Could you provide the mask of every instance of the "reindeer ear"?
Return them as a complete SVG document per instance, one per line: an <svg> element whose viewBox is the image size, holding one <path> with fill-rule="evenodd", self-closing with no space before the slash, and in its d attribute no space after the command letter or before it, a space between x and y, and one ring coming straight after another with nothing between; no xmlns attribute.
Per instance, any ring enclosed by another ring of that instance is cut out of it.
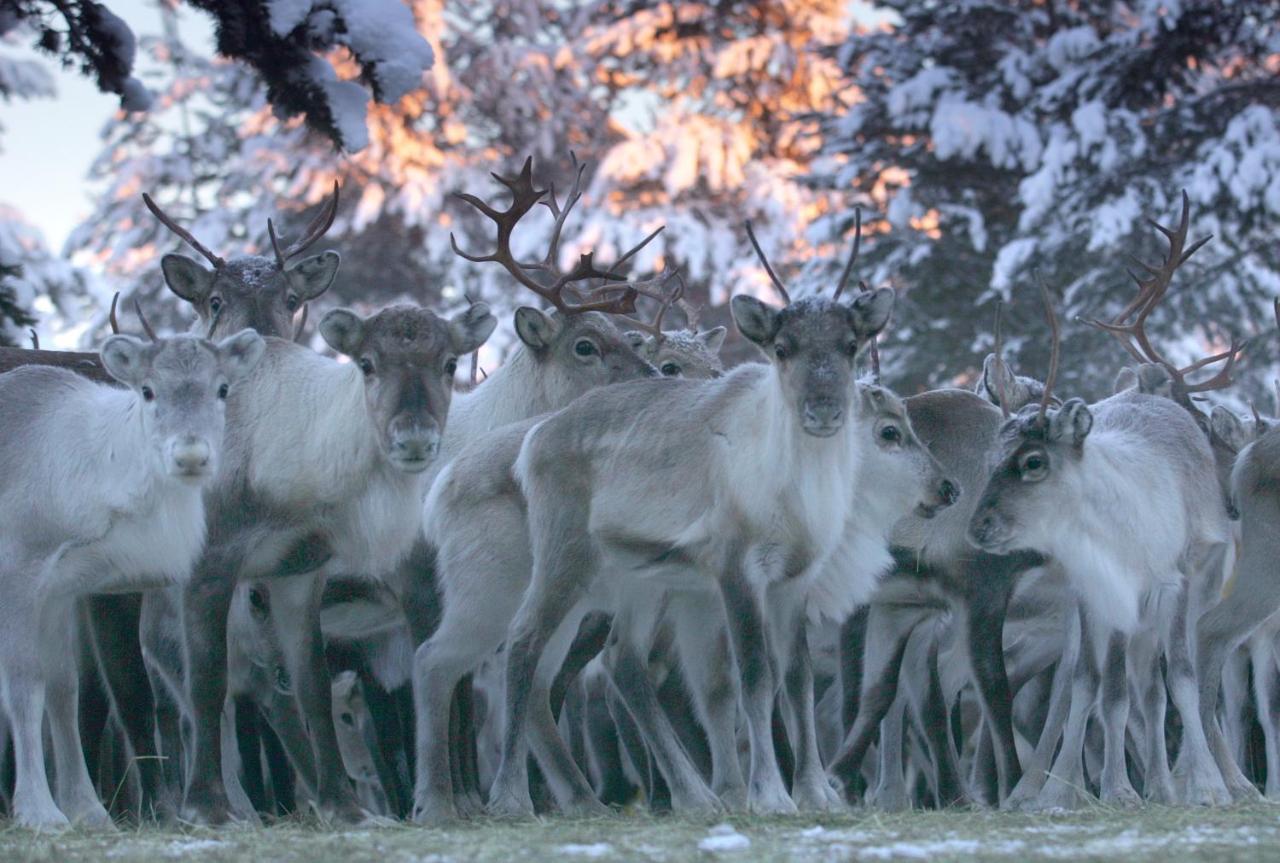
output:
<svg viewBox="0 0 1280 863"><path fill-rule="evenodd" d="M340 263L339 253L329 250L318 255L307 257L286 269L286 275L304 302L315 299L329 289L335 279Z"/></svg>
<svg viewBox="0 0 1280 863"><path fill-rule="evenodd" d="M1220 405L1215 405L1212 410L1210 417L1210 427L1212 435L1231 451L1237 453L1244 449L1249 441L1249 435L1242 421L1235 413Z"/></svg>
<svg viewBox="0 0 1280 863"><path fill-rule="evenodd" d="M883 410L888 401L888 391L879 385L871 384L860 384L859 388L861 389L864 403L869 410L873 412L878 412Z"/></svg>
<svg viewBox="0 0 1280 863"><path fill-rule="evenodd" d="M1008 403L1003 406L1012 411L1016 410L1027 401L1026 394L1019 389L1022 385L1011 371L1007 362L1000 362L994 353L987 355L984 361L982 375L977 392L994 405L1001 406L1001 392Z"/></svg>
<svg viewBox="0 0 1280 863"><path fill-rule="evenodd" d="M727 334L726 328L722 326L717 326L712 329L696 336L711 353L719 353Z"/></svg>
<svg viewBox="0 0 1280 863"><path fill-rule="evenodd" d="M491 314L487 303L473 303L469 308L450 319L448 323L450 334L454 349L460 354L468 354L480 347L496 329L497 319Z"/></svg>
<svg viewBox="0 0 1280 863"><path fill-rule="evenodd" d="M778 311L758 299L748 295L735 295L731 301L731 314L740 333L749 340L759 346L768 346L777 334L778 324Z"/></svg>
<svg viewBox="0 0 1280 863"><path fill-rule="evenodd" d="M135 386L141 383L150 367L152 354L149 345L136 337L125 335L113 335L104 342L100 350L100 355L104 368L118 381L128 386Z"/></svg>
<svg viewBox="0 0 1280 863"><path fill-rule="evenodd" d="M347 309L337 308L327 313L319 324L319 332L326 343L335 351L350 356L359 349L364 337L364 321L355 313Z"/></svg>
<svg viewBox="0 0 1280 863"><path fill-rule="evenodd" d="M1173 380L1167 369L1160 365L1153 363L1147 363L1138 367L1136 374L1138 381L1138 390L1143 393L1168 398L1173 398Z"/></svg>
<svg viewBox="0 0 1280 863"><path fill-rule="evenodd" d="M872 291L862 292L855 296L849 306L850 321L858 340L860 346L867 344L887 325L896 301L896 296L893 290L886 287Z"/></svg>
<svg viewBox="0 0 1280 863"><path fill-rule="evenodd" d="M1092 429L1093 417L1088 407L1082 399L1071 398L1049 417L1049 439L1057 441L1065 441L1077 447L1081 446Z"/></svg>
<svg viewBox="0 0 1280 863"><path fill-rule="evenodd" d="M217 350L222 368L230 381L235 382L244 378L257 366L265 351L265 342L260 334L253 330L246 328L235 334L224 339L217 343Z"/></svg>
<svg viewBox="0 0 1280 863"><path fill-rule="evenodd" d="M167 254L162 257L161 268L167 285L174 294L188 303L195 304L203 302L207 297L214 281L215 273L194 260L178 254Z"/></svg>
<svg viewBox="0 0 1280 863"><path fill-rule="evenodd" d="M1113 385L1113 393L1118 393L1138 387L1139 381L1137 371L1132 367L1125 365L1116 375Z"/></svg>
<svg viewBox="0 0 1280 863"><path fill-rule="evenodd" d="M562 321L533 307L525 306L517 309L515 313L515 327L517 335L524 344L536 351L542 351L549 348L561 331Z"/></svg>

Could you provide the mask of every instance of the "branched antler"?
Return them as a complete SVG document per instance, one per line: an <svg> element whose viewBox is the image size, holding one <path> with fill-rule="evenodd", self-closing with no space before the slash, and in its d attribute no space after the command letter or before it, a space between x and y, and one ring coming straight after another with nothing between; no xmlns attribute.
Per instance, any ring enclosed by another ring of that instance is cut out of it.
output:
<svg viewBox="0 0 1280 863"><path fill-rule="evenodd" d="M143 193L142 197L146 206L157 219L166 227L211 262L216 269L224 266L225 261L202 244L188 231L180 226L169 216L161 210L147 193Z"/></svg>
<svg viewBox="0 0 1280 863"><path fill-rule="evenodd" d="M1178 227L1172 230L1148 218L1148 223L1166 237L1169 245L1168 251L1159 266L1152 265L1130 255L1131 260L1147 274L1145 278L1128 269L1129 274L1138 286L1138 293L1113 321L1105 322L1095 319L1082 319L1086 323L1116 337L1129 355L1139 362L1159 364L1168 371L1173 380L1174 391L1180 400L1186 402L1192 394L1226 388L1231 382L1231 374L1244 343L1233 340L1228 350L1180 368L1166 358L1155 348L1145 330L1146 321L1168 292L1172 279L1178 268L1211 239L1211 234L1187 246L1186 242L1189 225L1189 199L1185 189L1182 193L1182 209ZM1187 375L1223 360L1227 362L1212 378L1189 385L1185 379Z"/></svg>
<svg viewBox="0 0 1280 863"><path fill-rule="evenodd" d="M662 326L664 317L669 309L682 300L686 287L682 274L678 270L671 275L670 280L674 280L677 284L663 299L652 321L647 321L622 315L618 316L623 322L635 329L650 334L661 344L664 337Z"/></svg>
<svg viewBox="0 0 1280 863"><path fill-rule="evenodd" d="M527 158L519 174L513 177L492 173L494 179L510 191L513 200L505 210L499 210L471 193L456 193L457 197L469 204L494 223L496 227L495 250L486 254L474 254L463 251L452 232L450 238L453 251L470 262L497 262L522 285L563 313L568 314L596 311L614 314L634 314L636 297L642 293L662 300L661 295L653 293L652 282L631 282L615 271L641 250L664 229L657 229L628 251L611 267L603 269L594 262L594 252L583 253L567 273L558 267L559 250L563 227L568 215L581 196L581 180L585 167L571 154L575 171L574 180L562 207L555 198L554 189L539 189L534 186L532 174L532 157ZM543 203L553 213L554 225L547 253L541 261L529 264L517 261L511 249L511 235L519 222L537 203ZM566 290L593 280L601 280L607 284L592 291L583 292L581 301L573 301L566 296ZM534 272L542 273L549 284L533 277ZM543 199L551 191L550 201Z"/></svg>
<svg viewBox="0 0 1280 863"><path fill-rule="evenodd" d="M335 179L332 194L304 231L301 238L284 249L281 248L281 241L275 232L272 219L268 218L268 231L273 250L279 267L282 271L286 269L287 260L303 252L321 238L333 224L339 204L339 182Z"/></svg>

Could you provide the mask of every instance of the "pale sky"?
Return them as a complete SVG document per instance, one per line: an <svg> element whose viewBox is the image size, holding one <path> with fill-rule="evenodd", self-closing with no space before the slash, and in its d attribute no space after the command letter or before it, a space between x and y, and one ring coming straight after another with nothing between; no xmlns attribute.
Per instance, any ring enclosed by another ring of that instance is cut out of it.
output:
<svg viewBox="0 0 1280 863"><path fill-rule="evenodd" d="M0 41L0 51L7 56L40 60L54 76L58 94L54 99L0 101L0 203L12 205L43 231L50 248L59 252L70 230L91 211L85 177L101 147L100 132L119 106L118 96L99 92L93 80L75 69L63 70L54 58L34 52L29 34L19 34L18 38ZM160 14L155 0L109 0L108 7L130 25L136 35L160 33ZM179 12L182 36L192 50L213 53L211 20L204 13L180 5ZM139 67L145 61L140 52Z"/></svg>

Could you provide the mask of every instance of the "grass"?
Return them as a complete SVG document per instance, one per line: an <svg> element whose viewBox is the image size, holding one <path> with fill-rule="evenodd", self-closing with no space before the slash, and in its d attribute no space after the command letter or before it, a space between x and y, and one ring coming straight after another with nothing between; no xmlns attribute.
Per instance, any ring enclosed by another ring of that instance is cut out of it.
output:
<svg viewBox="0 0 1280 863"><path fill-rule="evenodd" d="M117 833L72 831L59 834L40 834L17 828L0 829L0 861L152 861L175 860L226 861L297 861L301 863L443 863L447 861L634 860L753 860L772 861L921 859L979 861L1065 860L1184 861L1280 861L1280 807L1261 804L1219 809L1149 808L1127 811L1099 807L1057 815L1020 815L982 811L919 812L896 814L865 811L788 818L743 816L703 819L624 814L595 819L477 820L438 830L401 825L357 830L327 829L315 822L289 822L266 828L197 829L123 828Z"/></svg>

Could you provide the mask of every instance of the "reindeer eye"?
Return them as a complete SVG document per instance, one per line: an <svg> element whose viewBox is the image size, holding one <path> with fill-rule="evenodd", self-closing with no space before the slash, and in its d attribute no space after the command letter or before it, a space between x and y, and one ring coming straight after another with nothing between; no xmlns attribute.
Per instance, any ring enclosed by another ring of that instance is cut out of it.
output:
<svg viewBox="0 0 1280 863"><path fill-rule="evenodd" d="M582 339L574 344L574 350L577 355L584 357L591 356L597 352L594 343L587 339Z"/></svg>
<svg viewBox="0 0 1280 863"><path fill-rule="evenodd" d="M1024 454L1019 461L1020 472L1024 480L1031 481L1042 479L1048 473L1048 458L1042 453L1037 451Z"/></svg>
<svg viewBox="0 0 1280 863"><path fill-rule="evenodd" d="M900 431L896 426L888 425L881 429L880 436L882 440L892 443L899 443L902 439L902 435Z"/></svg>
<svg viewBox="0 0 1280 863"><path fill-rule="evenodd" d="M786 360L790 355L790 351L787 346L778 343L775 347L775 354L778 360Z"/></svg>
<svg viewBox="0 0 1280 863"><path fill-rule="evenodd" d="M681 375L682 369L678 364L669 362L662 365L660 371L663 376L672 377Z"/></svg>
<svg viewBox="0 0 1280 863"><path fill-rule="evenodd" d="M210 311L215 314L219 312L222 306L222 300L219 296L210 297L209 304Z"/></svg>
<svg viewBox="0 0 1280 863"><path fill-rule="evenodd" d="M444 367L445 373L450 376L454 375L457 369L457 358L451 358L446 363Z"/></svg>
<svg viewBox="0 0 1280 863"><path fill-rule="evenodd" d="M298 297L294 295L289 295L286 300L286 306L288 311L293 312L297 310L299 306L299 301Z"/></svg>
<svg viewBox="0 0 1280 863"><path fill-rule="evenodd" d="M155 394L152 388L144 385L141 389L142 398L149 403L155 399Z"/></svg>
<svg viewBox="0 0 1280 863"><path fill-rule="evenodd" d="M228 397L229 391L229 386L226 382L219 386L217 393L217 398L224 400Z"/></svg>
<svg viewBox="0 0 1280 863"><path fill-rule="evenodd" d="M372 361L366 357L359 359L359 365L361 370L365 376L372 376L374 373L374 367Z"/></svg>

